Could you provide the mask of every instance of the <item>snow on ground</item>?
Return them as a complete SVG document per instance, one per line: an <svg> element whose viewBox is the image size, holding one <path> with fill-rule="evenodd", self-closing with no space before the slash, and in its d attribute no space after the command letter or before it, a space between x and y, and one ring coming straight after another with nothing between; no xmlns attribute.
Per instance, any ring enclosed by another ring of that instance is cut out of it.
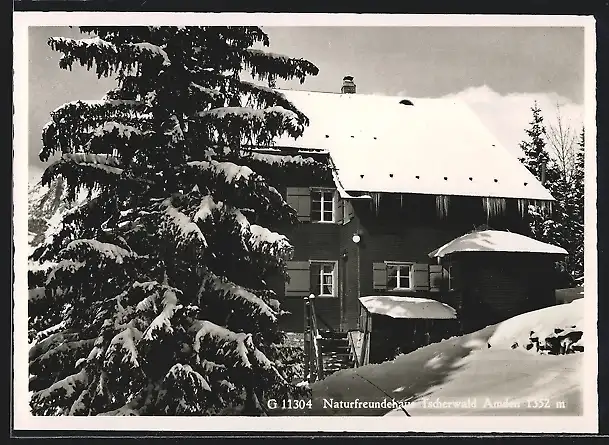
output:
<svg viewBox="0 0 609 445"><path fill-rule="evenodd" d="M581 415L582 409L583 353L563 355L542 355L520 348L512 349L513 339L528 336L531 330L551 330L581 323L583 315L583 299L574 302L524 314L464 336L451 338L422 348L384 363L340 371L312 385L312 408L299 412L283 413L294 415L326 415L353 416L406 415L402 409L391 405L392 400L404 402L403 407L411 416L430 415Z"/></svg>
<svg viewBox="0 0 609 445"><path fill-rule="evenodd" d="M566 305L558 305L527 313L517 316L500 323L489 341L492 347L497 348L511 348L516 341L520 347L526 344L532 331L540 338L545 338L554 332L554 329L558 328L562 329L576 327L583 331L584 319L584 299L578 299ZM578 343L583 345L583 337Z"/></svg>

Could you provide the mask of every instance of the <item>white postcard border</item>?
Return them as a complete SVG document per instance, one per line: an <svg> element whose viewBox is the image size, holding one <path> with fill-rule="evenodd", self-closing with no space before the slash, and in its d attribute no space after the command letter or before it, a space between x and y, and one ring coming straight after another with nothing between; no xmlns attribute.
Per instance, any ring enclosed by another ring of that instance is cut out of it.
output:
<svg viewBox="0 0 609 445"><path fill-rule="evenodd" d="M374 432L386 433L395 432L505 432L586 433L598 431L597 354L598 341L596 333L597 309L596 135L595 59L596 43L594 18L582 16L534 16L351 14L163 13L119 12L16 12L13 17L14 29L14 144L13 148L14 256L14 354L13 361L14 383L14 430L115 431L188 431L211 432L227 431ZM203 25L318 26L539 26L585 27L585 118L586 140L585 171L585 278L586 342L583 416L571 417L560 416L548 417L463 417L453 416L408 418L394 417L272 417L264 418L230 417L32 417L28 404L28 384L27 297L27 239L28 133L28 26L145 25Z"/></svg>

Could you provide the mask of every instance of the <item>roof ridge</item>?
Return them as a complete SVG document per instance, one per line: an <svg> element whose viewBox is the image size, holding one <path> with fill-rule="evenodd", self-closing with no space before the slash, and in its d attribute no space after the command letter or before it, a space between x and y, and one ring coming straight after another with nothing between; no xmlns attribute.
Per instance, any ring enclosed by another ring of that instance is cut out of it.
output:
<svg viewBox="0 0 609 445"><path fill-rule="evenodd" d="M426 101L436 101L456 103L468 106L466 102L461 99L454 97L448 97L444 96L440 97L434 97L418 96L394 94L364 93L343 93L334 91L309 90L289 88L275 88L276 91L285 92L297 92L306 93L327 94L350 97L361 97L363 96L368 97L391 98L396 98L407 99L415 101L425 100Z"/></svg>

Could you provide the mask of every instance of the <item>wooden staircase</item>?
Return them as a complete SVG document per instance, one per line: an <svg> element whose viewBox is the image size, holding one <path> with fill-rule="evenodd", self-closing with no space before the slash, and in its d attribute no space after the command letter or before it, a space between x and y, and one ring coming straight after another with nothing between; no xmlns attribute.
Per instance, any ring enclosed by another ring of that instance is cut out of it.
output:
<svg viewBox="0 0 609 445"><path fill-rule="evenodd" d="M353 363L352 355L347 333L327 331L320 331L321 336L318 340L321 350L323 369L323 375L327 376L340 370L344 369L351 368Z"/></svg>
<svg viewBox="0 0 609 445"><path fill-rule="evenodd" d="M305 298L305 319L304 323L305 365L304 369L305 379L312 383L321 379L340 370L350 368L357 365L357 361L353 346L348 333L330 330L320 330L318 325L319 321L315 311L315 296L311 295Z"/></svg>

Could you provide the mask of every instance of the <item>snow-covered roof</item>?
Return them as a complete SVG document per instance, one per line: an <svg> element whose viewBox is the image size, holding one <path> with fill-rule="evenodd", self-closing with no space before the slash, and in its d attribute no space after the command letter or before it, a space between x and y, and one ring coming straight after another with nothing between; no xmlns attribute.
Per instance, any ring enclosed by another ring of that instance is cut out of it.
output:
<svg viewBox="0 0 609 445"><path fill-rule="evenodd" d="M346 191L411 193L553 200L552 196L526 168L496 140L468 106L451 99L410 99L414 105L404 105L399 102L406 98L363 94L345 94L284 90L279 90L310 119L310 125L305 128L303 136L295 140L287 136L279 138L276 143L277 147L308 148L320 148L328 151L337 169L340 182Z"/></svg>
<svg viewBox="0 0 609 445"><path fill-rule="evenodd" d="M515 233L504 231L486 230L469 233L453 240L435 250L428 255L431 257L442 257L457 252L522 252L566 255L567 251L560 247L538 241L529 237Z"/></svg>
<svg viewBox="0 0 609 445"><path fill-rule="evenodd" d="M360 302L370 313L384 315L394 318L433 319L456 319L456 309L432 299L396 296L388 295L378 295L376 296L367 296L359 298Z"/></svg>

